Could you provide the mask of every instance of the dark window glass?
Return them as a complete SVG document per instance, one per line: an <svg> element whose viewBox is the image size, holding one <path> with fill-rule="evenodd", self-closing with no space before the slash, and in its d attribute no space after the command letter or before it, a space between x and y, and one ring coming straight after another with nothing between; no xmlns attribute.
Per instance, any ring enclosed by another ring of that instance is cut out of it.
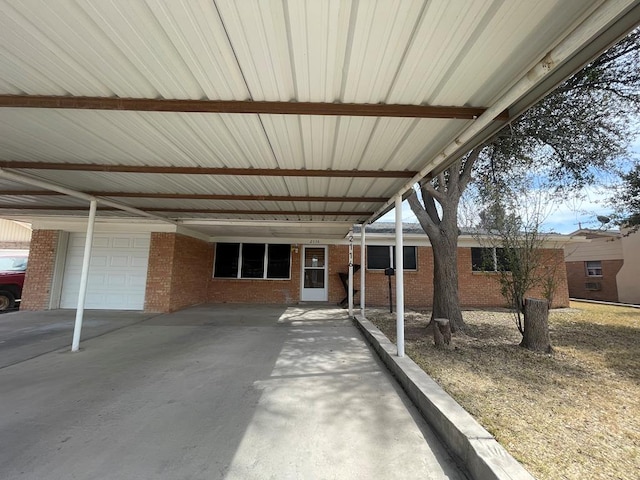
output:
<svg viewBox="0 0 640 480"><path fill-rule="evenodd" d="M241 278L264 278L264 266L265 244L242 244L242 259Z"/></svg>
<svg viewBox="0 0 640 480"><path fill-rule="evenodd" d="M236 278L238 271L238 263L240 244L236 243L219 243L216 245L214 277L223 278Z"/></svg>
<svg viewBox="0 0 640 480"><path fill-rule="evenodd" d="M395 264L395 247L385 246L367 246L367 269L383 269L388 268L393 264ZM416 247L412 246L403 246L403 266L405 270L417 270L417 258ZM393 262L390 256L393 255Z"/></svg>
<svg viewBox="0 0 640 480"><path fill-rule="evenodd" d="M288 244L270 244L268 247L268 257L267 278L289 278L290 272L290 258L291 246Z"/></svg>
<svg viewBox="0 0 640 480"><path fill-rule="evenodd" d="M384 269L390 267L390 248L387 246L367 246L367 269Z"/></svg>
<svg viewBox="0 0 640 480"><path fill-rule="evenodd" d="M493 248L471 247L472 267L472 271L495 271L495 264L493 254Z"/></svg>
<svg viewBox="0 0 640 480"><path fill-rule="evenodd" d="M405 270L417 270L416 247L408 246L403 246L403 266Z"/></svg>
<svg viewBox="0 0 640 480"><path fill-rule="evenodd" d="M509 255L509 251L503 248L496 248L496 261L497 265L496 266L498 271L507 271L505 272L511 271L510 265L512 260L512 258L514 261L517 257L515 255L516 252L512 250L510 252L514 255Z"/></svg>
<svg viewBox="0 0 640 480"><path fill-rule="evenodd" d="M404 270L417 270L416 247L410 246L403 246L403 264ZM393 264L395 265L396 246L394 246L392 251L393 259Z"/></svg>

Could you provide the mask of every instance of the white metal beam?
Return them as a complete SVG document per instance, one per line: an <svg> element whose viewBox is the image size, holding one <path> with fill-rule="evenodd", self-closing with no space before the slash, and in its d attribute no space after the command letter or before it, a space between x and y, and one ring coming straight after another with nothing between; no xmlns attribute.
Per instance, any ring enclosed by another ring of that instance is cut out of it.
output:
<svg viewBox="0 0 640 480"><path fill-rule="evenodd" d="M90 264L94 228L97 205L97 200L91 200L87 228L82 268L79 288L78 299L73 336L71 352L77 352L79 348L84 311L88 279L88 275Z"/></svg>
<svg viewBox="0 0 640 480"><path fill-rule="evenodd" d="M398 195L395 199L395 221L396 249L395 262L396 294L396 309L397 313L396 317L397 329L397 353L398 357L404 357L404 304L403 247L402 201L402 196Z"/></svg>
<svg viewBox="0 0 640 480"><path fill-rule="evenodd" d="M360 299L361 315L364 319L365 315L365 284L366 264L365 235L366 223L361 225L360 233L361 237L361 250L360 261L361 265L360 276Z"/></svg>
<svg viewBox="0 0 640 480"><path fill-rule="evenodd" d="M351 228L349 232L349 254L348 277L348 305L349 317L353 318L354 297L353 292L354 292L353 283L353 228Z"/></svg>

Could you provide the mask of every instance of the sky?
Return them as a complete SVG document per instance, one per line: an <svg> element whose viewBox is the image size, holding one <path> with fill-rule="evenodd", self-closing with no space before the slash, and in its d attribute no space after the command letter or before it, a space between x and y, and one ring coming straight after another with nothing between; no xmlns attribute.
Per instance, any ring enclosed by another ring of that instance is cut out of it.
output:
<svg viewBox="0 0 640 480"><path fill-rule="evenodd" d="M601 188L587 187L581 191L581 199L569 201L553 207L543 225L544 230L565 234L571 233L580 228L598 228L601 224L597 219L597 215L608 216L611 212L611 208L606 205L606 200L611 194ZM402 206L402 218L404 223L418 223L406 200ZM629 149L634 153L636 158L640 157L640 135ZM395 211L392 210L377 221L382 222L395 222Z"/></svg>

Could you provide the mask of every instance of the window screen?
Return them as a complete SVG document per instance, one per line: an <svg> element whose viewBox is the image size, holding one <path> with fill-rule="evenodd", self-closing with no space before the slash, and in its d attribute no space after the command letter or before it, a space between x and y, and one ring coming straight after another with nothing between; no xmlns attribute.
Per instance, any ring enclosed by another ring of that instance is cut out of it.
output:
<svg viewBox="0 0 640 480"><path fill-rule="evenodd" d="M391 267L390 258L390 250L389 246L367 246L367 269L383 269Z"/></svg>

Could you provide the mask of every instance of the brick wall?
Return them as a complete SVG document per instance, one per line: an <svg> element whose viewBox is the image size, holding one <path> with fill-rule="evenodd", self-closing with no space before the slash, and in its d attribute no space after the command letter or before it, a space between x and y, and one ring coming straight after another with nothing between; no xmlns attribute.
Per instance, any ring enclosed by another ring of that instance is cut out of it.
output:
<svg viewBox="0 0 640 480"><path fill-rule="evenodd" d="M151 236L145 300L145 311L169 312L207 301L207 289L212 269L212 246L206 242L180 234L153 232Z"/></svg>
<svg viewBox="0 0 640 480"><path fill-rule="evenodd" d="M203 303L208 300L208 285L212 275L213 257L213 245L198 239L182 235L176 235L174 253L170 312L191 305Z"/></svg>
<svg viewBox="0 0 640 480"><path fill-rule="evenodd" d="M61 231L53 230L33 230L30 246L29 260L22 295L22 299L20 307L23 310L44 310L49 308L50 297L59 237Z"/></svg>
<svg viewBox="0 0 640 480"><path fill-rule="evenodd" d="M602 277L588 277L586 274L585 262L581 261L567 262L566 266L568 281L568 289L570 297L596 300L618 302L618 290L616 277L623 264L623 259L618 260L601 260L602 272ZM584 287L586 282L590 283L597 282L601 284L601 290L596 291L588 290Z"/></svg>

